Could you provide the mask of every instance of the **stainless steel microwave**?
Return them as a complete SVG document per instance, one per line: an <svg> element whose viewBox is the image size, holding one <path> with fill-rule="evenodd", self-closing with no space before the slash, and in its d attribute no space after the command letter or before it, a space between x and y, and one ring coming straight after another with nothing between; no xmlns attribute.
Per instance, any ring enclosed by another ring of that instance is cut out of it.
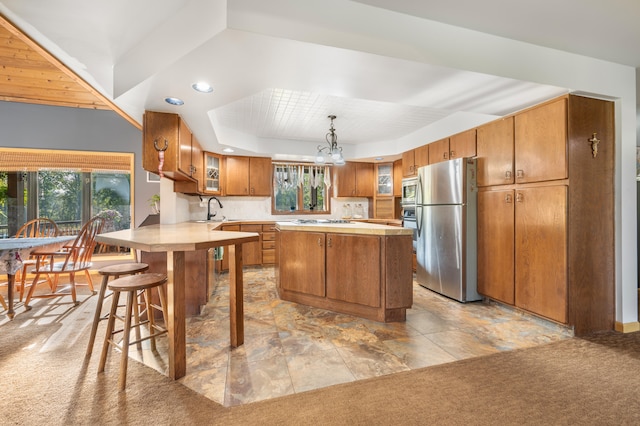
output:
<svg viewBox="0 0 640 426"><path fill-rule="evenodd" d="M410 178L404 178L402 181L402 191L401 204L404 206L415 205L416 201L416 197L418 188L418 177L412 177Z"/></svg>

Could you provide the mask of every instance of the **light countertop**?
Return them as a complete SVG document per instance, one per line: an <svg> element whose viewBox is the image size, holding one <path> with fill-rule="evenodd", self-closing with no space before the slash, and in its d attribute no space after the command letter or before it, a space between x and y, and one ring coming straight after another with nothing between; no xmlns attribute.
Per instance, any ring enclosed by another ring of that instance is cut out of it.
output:
<svg viewBox="0 0 640 426"><path fill-rule="evenodd" d="M393 235L413 235L413 230L408 228L370 223L362 222L336 223L298 223L294 222L278 221L276 224L276 228L283 231L325 232L351 234L374 235L388 236Z"/></svg>
<svg viewBox="0 0 640 426"><path fill-rule="evenodd" d="M151 252L174 251L190 251L254 241L259 241L259 234L248 232L240 232L220 231L215 229L221 223L204 223L184 222L176 224L160 224L100 234L95 238L99 242L115 245L120 245Z"/></svg>

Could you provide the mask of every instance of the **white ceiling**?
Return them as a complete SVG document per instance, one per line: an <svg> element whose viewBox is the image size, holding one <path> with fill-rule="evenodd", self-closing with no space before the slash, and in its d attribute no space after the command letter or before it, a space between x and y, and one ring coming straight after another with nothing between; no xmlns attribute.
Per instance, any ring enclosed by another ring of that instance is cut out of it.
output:
<svg viewBox="0 0 640 426"><path fill-rule="evenodd" d="M329 129L328 115L336 114L335 128L347 158L395 157L404 150L428 142L423 135L453 134L572 90L444 66L439 57L427 57L415 46L429 37L429 29L442 23L639 68L640 64L640 2L628 0L542 0L514 2L510 0L359 0L151 0L92 2L81 0L1 0L0 12L140 122L144 109L180 113L206 150L218 152L229 145L241 154L269 155L275 158L310 160ZM195 93L189 86L196 81L207 81L215 87L212 94ZM162 101L168 95L184 99L184 106L171 106ZM445 49L454 40L427 40Z"/></svg>

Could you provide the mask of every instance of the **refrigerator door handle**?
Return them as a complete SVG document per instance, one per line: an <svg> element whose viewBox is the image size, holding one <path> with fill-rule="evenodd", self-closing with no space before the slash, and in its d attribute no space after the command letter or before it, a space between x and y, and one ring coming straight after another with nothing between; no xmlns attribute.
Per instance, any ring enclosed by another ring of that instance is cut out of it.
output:
<svg viewBox="0 0 640 426"><path fill-rule="evenodd" d="M422 175L418 174L417 188L416 199L416 210L415 208L416 217L417 233L418 239L420 238L422 229L422 183L421 176Z"/></svg>

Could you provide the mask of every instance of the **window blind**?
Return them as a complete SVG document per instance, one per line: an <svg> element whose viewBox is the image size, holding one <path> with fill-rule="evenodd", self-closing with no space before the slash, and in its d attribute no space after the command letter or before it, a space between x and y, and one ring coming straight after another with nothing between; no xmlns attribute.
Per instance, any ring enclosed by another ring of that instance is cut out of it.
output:
<svg viewBox="0 0 640 426"><path fill-rule="evenodd" d="M134 153L74 151L39 149L0 148L0 171L11 172L23 171L28 172L42 170L74 170L86 172L93 171L122 171L131 172L133 169Z"/></svg>

